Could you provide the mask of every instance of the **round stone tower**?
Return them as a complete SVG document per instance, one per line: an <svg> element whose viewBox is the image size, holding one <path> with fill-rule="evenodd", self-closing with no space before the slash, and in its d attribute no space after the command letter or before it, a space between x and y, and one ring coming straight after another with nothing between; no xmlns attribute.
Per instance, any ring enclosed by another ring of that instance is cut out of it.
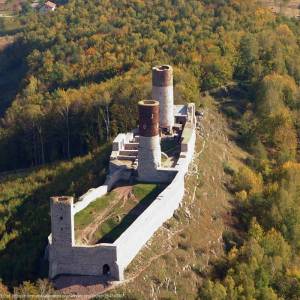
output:
<svg viewBox="0 0 300 300"><path fill-rule="evenodd" d="M161 152L159 132L159 102L154 100L143 100L138 103L139 113L139 135L138 164L138 176L140 180L147 181L152 181L156 174L156 170L161 164Z"/></svg>
<svg viewBox="0 0 300 300"><path fill-rule="evenodd" d="M173 108L174 104L173 89L173 70L171 66L167 65L163 65L161 66L157 66L152 68L152 98L159 101L160 107L160 126L161 128L171 132L174 124L174 115Z"/></svg>

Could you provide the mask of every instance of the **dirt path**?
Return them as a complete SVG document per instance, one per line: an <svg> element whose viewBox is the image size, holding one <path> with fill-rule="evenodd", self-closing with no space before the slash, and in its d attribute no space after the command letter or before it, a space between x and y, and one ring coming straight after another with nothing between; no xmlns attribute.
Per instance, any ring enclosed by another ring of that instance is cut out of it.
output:
<svg viewBox="0 0 300 300"><path fill-rule="evenodd" d="M126 202L132 194L132 188L134 187L127 185L129 186L121 186L114 189L113 191L115 194L114 201L112 201L108 207L99 214L97 216L93 221L92 223L91 223L82 230L80 231L78 235L77 240L84 243L85 244L92 244L95 242L93 238L94 233L96 232L100 225L113 215L112 211L114 210L112 209L118 205L120 205L122 208L125 204L125 200ZM121 200L123 202L120 204Z"/></svg>

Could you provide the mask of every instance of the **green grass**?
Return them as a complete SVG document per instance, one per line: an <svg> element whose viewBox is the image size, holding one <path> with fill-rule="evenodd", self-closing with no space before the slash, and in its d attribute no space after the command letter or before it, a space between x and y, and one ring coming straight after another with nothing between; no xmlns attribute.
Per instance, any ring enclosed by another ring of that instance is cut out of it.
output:
<svg viewBox="0 0 300 300"><path fill-rule="evenodd" d="M81 229L83 228L92 222L96 215L108 207L111 201L115 197L115 193L111 192L102 197L99 198L95 201L88 205L88 207L77 213L74 218L75 219L76 229Z"/></svg>
<svg viewBox="0 0 300 300"><path fill-rule="evenodd" d="M133 190L133 195L137 200L139 204L132 206L132 204L137 204L132 201L128 201L129 205L125 205L124 209L114 216L110 218L101 225L96 233L99 242L113 243L137 218L156 198L165 187L167 185L157 184L150 184L140 183L134 185Z"/></svg>
<svg viewBox="0 0 300 300"><path fill-rule="evenodd" d="M161 184L137 183L133 185L132 196L125 200L121 198L122 196L118 195L117 192L113 191L91 203L89 206L75 215L75 223L76 237L78 234L79 230L82 230L87 226L92 223L99 213L108 207L111 202L113 202L112 207L103 215L103 219L107 218L98 228L94 234L92 240L96 242L102 242L111 243L115 241L153 201L166 186Z"/></svg>
<svg viewBox="0 0 300 300"><path fill-rule="evenodd" d="M139 184L135 184L133 188L133 193L135 197L139 200L141 200L145 198L146 197L151 197L152 193L155 192L156 188L157 190L159 186L158 184L140 183Z"/></svg>

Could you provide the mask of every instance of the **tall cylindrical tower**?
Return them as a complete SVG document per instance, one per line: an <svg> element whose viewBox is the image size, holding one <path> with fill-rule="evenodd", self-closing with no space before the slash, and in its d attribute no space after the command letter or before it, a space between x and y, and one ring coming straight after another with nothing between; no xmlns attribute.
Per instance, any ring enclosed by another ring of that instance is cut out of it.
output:
<svg viewBox="0 0 300 300"><path fill-rule="evenodd" d="M154 100L143 100L138 103L139 113L139 140L138 163L138 176L140 180L149 181L153 180L156 174L156 170L161 164L161 152L159 132L159 102Z"/></svg>
<svg viewBox="0 0 300 300"><path fill-rule="evenodd" d="M174 105L173 88L173 70L171 66L167 65L163 65L161 66L157 66L152 68L152 98L159 101L160 107L160 127L169 131L171 131L174 124L174 114L173 109Z"/></svg>

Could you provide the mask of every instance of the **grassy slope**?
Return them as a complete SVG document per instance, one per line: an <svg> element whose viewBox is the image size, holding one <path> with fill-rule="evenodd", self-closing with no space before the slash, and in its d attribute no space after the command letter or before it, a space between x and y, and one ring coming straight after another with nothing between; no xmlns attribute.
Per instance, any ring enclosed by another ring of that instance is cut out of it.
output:
<svg viewBox="0 0 300 300"><path fill-rule="evenodd" d="M223 170L225 164L229 164L235 168L239 167L247 155L231 139L233 133L229 128L224 116L218 112L218 105L207 96L206 101L205 117L198 130L198 135L196 149L197 154L189 174L186 179L186 194L181 208L177 210L173 218L167 222L153 237L129 266L126 272L124 283L111 293L124 293L138 299L160 298L189 299L194 299L196 295L205 271L209 271L210 261L221 256L223 252L222 234L225 229L231 226L232 220L230 213L231 204L230 203L231 197L224 185L229 179Z"/></svg>
<svg viewBox="0 0 300 300"><path fill-rule="evenodd" d="M63 162L35 169L8 175L0 175L0 278L9 286L15 286L20 282L26 280L34 280L47 275L47 265L43 266L42 259L50 230L49 197L55 195L81 195L89 188L97 186L103 182L105 173L104 167L107 161L107 156L110 152L110 147L102 148L101 154L97 153L80 158L77 158L69 162Z"/></svg>
<svg viewBox="0 0 300 300"><path fill-rule="evenodd" d="M125 283L111 293L123 293L146 299L156 297L194 298L196 294L203 275L209 268L209 261L223 254L222 233L231 223L231 218L228 213L231 207L230 202L231 197L225 187L227 176L223 171L224 165L228 164L236 168L241 164L246 155L231 139L233 133L229 128L222 114L218 112L218 104L209 97L205 99L205 116L198 129L197 150L197 155L186 181L186 194L182 207L175 213L175 217L170 220L157 232L127 269ZM0 178L0 214L5 217L6 234L0 236L0 277L9 285L15 284L22 280L35 279L41 276L40 261L46 241L47 236L50 232L48 197L54 194L75 194L80 195L92 186L97 186L96 181L100 182L104 175L102 166L106 156L90 156L78 158L68 163L62 163L39 169ZM135 189L136 197L142 197L143 190ZM108 148L104 153L110 153Z"/></svg>
<svg viewBox="0 0 300 300"><path fill-rule="evenodd" d="M83 210L76 214L74 220L75 218L75 230L81 230L88 225L93 221L96 215L100 213L109 206L110 202L115 198L115 192L111 192L106 195L98 199Z"/></svg>

